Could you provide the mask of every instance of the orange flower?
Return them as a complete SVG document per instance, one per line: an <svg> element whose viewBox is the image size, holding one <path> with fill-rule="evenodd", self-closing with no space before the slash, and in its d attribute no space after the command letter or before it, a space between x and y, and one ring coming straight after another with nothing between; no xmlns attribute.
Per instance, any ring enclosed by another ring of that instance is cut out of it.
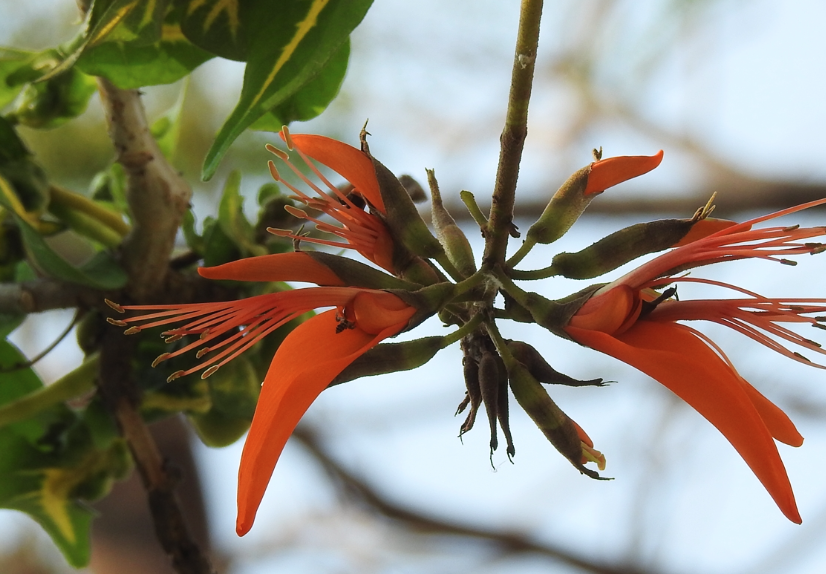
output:
<svg viewBox="0 0 826 574"><path fill-rule="evenodd" d="M386 225L380 217L366 211L349 196L336 187L319 171L310 158L314 159L337 172L353 186L353 192L362 198L379 213L386 213L372 161L365 153L351 146L326 137L314 135L292 135L283 127L281 134L290 149L295 150L310 169L328 190L326 192L298 170L290 161L287 153L267 143L266 148L280 159L306 184L316 193L318 197L311 197L281 177L274 163L270 161L268 165L273 178L287 187L296 195L292 197L311 208L326 214L342 225L338 226L321 221L302 210L288 206L284 208L294 216L314 222L318 230L337 236L345 241L327 240L296 235L287 230L269 229L272 234L330 246L355 249L369 260L394 274L393 255L394 242Z"/></svg>
<svg viewBox="0 0 826 574"><path fill-rule="evenodd" d="M624 361L652 377L683 399L723 433L759 479L787 518L797 523L801 522L790 483L773 439L794 446L801 446L803 439L789 417L741 377L721 349L702 333L676 321L689 320L708 320L727 326L792 359L822 368L787 348L778 339L793 343L810 351L825 353L818 344L780 325L784 323L802 323L821 328L822 317L806 316L826 311L826 299L787 299L767 298L735 286L715 281L674 275L686 269L718 262L749 258L759 258L788 263L784 256L820 252L825 248L809 239L826 235L826 228L777 227L752 229L755 224L804 209L826 203L824 199L731 226L665 253L599 290L583 305L564 329L573 340ZM660 294L653 289L689 281L735 290L741 296L731 299L678 301L670 299L677 289L673 286Z"/></svg>
<svg viewBox="0 0 826 574"><path fill-rule="evenodd" d="M222 366L289 321L309 311L324 307L333 308L307 320L291 332L277 350L264 381L260 397L244 447L239 472L237 532L243 536L251 527L257 510L282 449L303 414L334 377L360 356L383 340L404 330L417 310L387 291L340 286L341 282L330 270L303 253L286 253L245 259L217 267L199 269L201 275L214 279L228 279L244 281L308 281L336 286L314 287L260 295L237 301L175 305L110 306L121 312L128 310L154 312L111 323L129 327L125 333L132 334L147 328L184 322L183 326L166 331L167 341L172 342L188 335L199 335L198 339L174 352L158 356L153 366L169 358L197 349L196 358L209 357L190 369L174 372L169 381L205 368L201 378L207 378Z"/></svg>

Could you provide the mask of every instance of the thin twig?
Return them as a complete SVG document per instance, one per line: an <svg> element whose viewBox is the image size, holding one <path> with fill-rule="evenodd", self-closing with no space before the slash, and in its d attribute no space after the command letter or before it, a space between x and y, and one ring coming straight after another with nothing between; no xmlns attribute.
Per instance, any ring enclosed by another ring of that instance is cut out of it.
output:
<svg viewBox="0 0 826 574"><path fill-rule="evenodd" d="M484 540L496 546L504 553L528 553L539 554L587 572L598 574L653 574L652 571L640 569L634 566L617 566L601 563L575 554L565 549L548 544L540 543L521 533L511 531L481 528L435 518L413 509L394 503L386 498L365 482L351 473L335 460L321 444L317 436L306 424L301 424L294 432L292 437L298 440L327 470L340 484L344 492L357 495L359 501L371 509L390 519L403 523L406 527L429 533L465 537Z"/></svg>

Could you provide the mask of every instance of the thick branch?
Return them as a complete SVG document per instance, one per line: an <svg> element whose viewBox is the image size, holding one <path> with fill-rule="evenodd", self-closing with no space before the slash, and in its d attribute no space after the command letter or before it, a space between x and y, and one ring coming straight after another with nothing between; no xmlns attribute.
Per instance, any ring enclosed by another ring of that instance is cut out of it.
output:
<svg viewBox="0 0 826 574"><path fill-rule="evenodd" d="M170 557L175 570L181 574L212 574L213 570L208 560L193 539L186 524L174 491L176 477L170 475L156 444L138 410L138 390L132 374L131 364L136 339L122 336L119 329L112 328L102 341L100 369L98 382L101 395L109 411L114 414L123 435L129 446L148 496L149 505L157 536L162 546Z"/></svg>
<svg viewBox="0 0 826 574"><path fill-rule="evenodd" d="M52 279L45 278L21 283L0 283L0 314L25 314L41 312L48 310L81 307L92 307L102 301L103 295L93 289Z"/></svg>
<svg viewBox="0 0 826 574"><path fill-rule="evenodd" d="M122 164L127 174L127 198L133 221L133 230L125 239L122 246L123 265L130 278L129 289L134 299L139 300L159 289L168 270L168 261L182 216L188 208L191 192L189 185L166 160L152 137L138 90L122 90L100 77L98 84L107 119L110 138L115 148L118 162Z"/></svg>
<svg viewBox="0 0 826 574"><path fill-rule="evenodd" d="M508 239L512 222L515 192L523 147L527 132L527 116L532 87L538 42L540 22L543 4L542 0L522 0L517 40L505 126L500 137L501 149L488 227L489 232L482 264L489 267L504 261Z"/></svg>

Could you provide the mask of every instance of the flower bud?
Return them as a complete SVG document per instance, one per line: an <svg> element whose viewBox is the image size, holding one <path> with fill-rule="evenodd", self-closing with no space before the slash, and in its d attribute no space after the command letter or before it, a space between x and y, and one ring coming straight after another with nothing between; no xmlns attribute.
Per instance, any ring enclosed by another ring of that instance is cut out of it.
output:
<svg viewBox="0 0 826 574"><path fill-rule="evenodd" d="M407 290L416 289L420 286L400 279L372 267L349 258L327 253L314 251L303 251L302 253L311 258L316 262L324 266L337 276L344 285L377 289L400 289Z"/></svg>
<svg viewBox="0 0 826 574"><path fill-rule="evenodd" d="M602 379L582 380L578 380L561 373L552 368L537 350L532 346L526 343L519 341L511 340L507 342L508 347L515 358L524 365L533 377L539 382L549 384L559 384L569 386L604 386L605 384Z"/></svg>
<svg viewBox="0 0 826 574"><path fill-rule="evenodd" d="M408 192L391 171L371 155L366 140L366 131L361 134L362 150L372 161L385 210L384 215L394 239L404 245L415 254L425 258L432 258L444 253L441 244L433 236L419 214Z"/></svg>
<svg viewBox="0 0 826 574"><path fill-rule="evenodd" d="M443 337L433 336L400 343L382 343L371 349L359 357L333 379L329 386L341 384L361 377L378 375L414 369L428 362L443 346Z"/></svg>
<svg viewBox="0 0 826 574"><path fill-rule="evenodd" d="M433 170L427 170L428 181L431 190L432 216L433 225L436 230L438 239L442 245L450 261L463 277L468 277L476 272L476 266L471 246L467 238L458 226L443 204L438 185Z"/></svg>
<svg viewBox="0 0 826 574"><path fill-rule="evenodd" d="M457 409L457 414L463 412L467 405L470 404L470 410L465 420L460 428L460 437L465 433L471 430L474 425L479 406L482 404L482 396L479 379L479 364L466 350L463 359L463 374L466 387L466 397Z"/></svg>
<svg viewBox="0 0 826 574"><path fill-rule="evenodd" d="M592 478L599 479L599 474L583 465L583 442L578 432L576 424L558 407L538 381L534 378L525 366L519 361L512 361L508 366L508 373L511 389L516 399L522 407L555 448L581 472Z"/></svg>
<svg viewBox="0 0 826 574"><path fill-rule="evenodd" d="M567 232L588 206L593 198L606 189L652 170L660 164L663 155L661 151L653 156L622 156L596 161L574 173L557 191L537 221L527 232L526 242L546 244L554 242Z"/></svg>
<svg viewBox="0 0 826 574"><path fill-rule="evenodd" d="M716 219L666 219L645 223L636 224L613 233L577 253L561 252L552 259L552 268L554 274L574 279L587 279L597 277L614 269L643 255L656 252L683 244L687 240L693 241L735 224L731 221Z"/></svg>

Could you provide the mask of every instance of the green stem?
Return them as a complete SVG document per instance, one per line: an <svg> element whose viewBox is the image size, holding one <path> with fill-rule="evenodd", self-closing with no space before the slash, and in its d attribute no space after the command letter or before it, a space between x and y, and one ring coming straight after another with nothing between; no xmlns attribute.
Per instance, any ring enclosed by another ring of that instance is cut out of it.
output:
<svg viewBox="0 0 826 574"><path fill-rule="evenodd" d="M514 298L517 302L523 305L527 303L528 293L515 284L511 278L506 273L500 269L496 269L494 275L501 285L501 289L505 291L509 295Z"/></svg>
<svg viewBox="0 0 826 574"><path fill-rule="evenodd" d="M537 280L557 276L558 274L553 265L547 267L535 270L529 270L529 271L509 269L508 274L512 279L521 280Z"/></svg>
<svg viewBox="0 0 826 574"><path fill-rule="evenodd" d="M456 284L453 291L454 299L467 292L473 289L485 281L489 274L478 270L476 273Z"/></svg>
<svg viewBox="0 0 826 574"><path fill-rule="evenodd" d="M505 263L508 268L512 268L518 264L530 251L536 244L537 242L527 237L514 255Z"/></svg>
<svg viewBox="0 0 826 574"><path fill-rule="evenodd" d="M100 205L92 200L81 195L69 191L53 184L50 188L50 202L64 207L72 211L83 213L90 218L103 224L116 233L122 238L127 235L131 228L117 213Z"/></svg>
<svg viewBox="0 0 826 574"><path fill-rule="evenodd" d="M501 145L499 161L492 201L485 252L482 265L489 268L504 262L510 230L512 225L514 201L520 161L527 131L527 117L537 50L543 0L522 0L520 17L505 125L500 138Z"/></svg>
<svg viewBox="0 0 826 574"><path fill-rule="evenodd" d="M91 390L94 388L99 361L99 354L94 354L77 368L53 383L0 407L0 428L13 423L25 420L53 405L71 399Z"/></svg>
<svg viewBox="0 0 826 574"><path fill-rule="evenodd" d="M482 230L486 230L488 225L487 217L484 215L476 202L474 195L470 192L466 190L462 190L460 193L460 199L465 205L473 219Z"/></svg>
<svg viewBox="0 0 826 574"><path fill-rule="evenodd" d="M449 259L446 253L442 252L434 258L439 264L450 276L453 280L457 281L461 281L463 277Z"/></svg>
<svg viewBox="0 0 826 574"><path fill-rule="evenodd" d="M441 345L441 348L445 348L450 345L460 340L474 331L482 322L482 314L476 314L466 323L461 327L452 333L443 337Z"/></svg>

